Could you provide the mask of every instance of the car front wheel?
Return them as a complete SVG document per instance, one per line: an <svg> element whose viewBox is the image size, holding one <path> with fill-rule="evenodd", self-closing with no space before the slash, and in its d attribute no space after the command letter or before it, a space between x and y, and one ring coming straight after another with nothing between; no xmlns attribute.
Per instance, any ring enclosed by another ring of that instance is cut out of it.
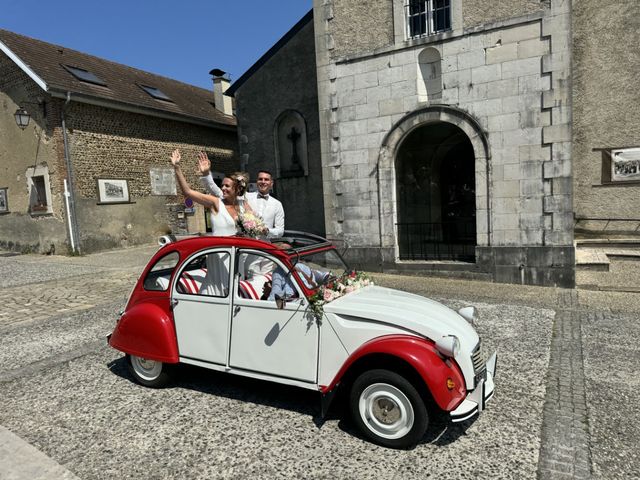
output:
<svg viewBox="0 0 640 480"><path fill-rule="evenodd" d="M167 384L170 378L169 371L170 366L164 363L132 355L127 354L127 360L130 373L134 377L136 381L144 386L158 388Z"/></svg>
<svg viewBox="0 0 640 480"><path fill-rule="evenodd" d="M428 425L428 413L424 402L417 390L406 378L394 372L380 369L365 372L358 377L352 385L350 397L350 407L352 416L358 428L364 435L375 443L386 447L402 449L413 447L423 437Z"/></svg>

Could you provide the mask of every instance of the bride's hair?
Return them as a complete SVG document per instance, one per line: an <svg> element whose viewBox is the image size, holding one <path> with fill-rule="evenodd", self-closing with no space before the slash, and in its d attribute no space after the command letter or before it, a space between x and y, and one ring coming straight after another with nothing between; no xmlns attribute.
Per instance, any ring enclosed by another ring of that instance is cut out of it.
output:
<svg viewBox="0 0 640 480"><path fill-rule="evenodd" d="M249 176L247 172L238 172L240 171L232 173L229 177L234 183L237 195L242 196L245 194L249 180Z"/></svg>

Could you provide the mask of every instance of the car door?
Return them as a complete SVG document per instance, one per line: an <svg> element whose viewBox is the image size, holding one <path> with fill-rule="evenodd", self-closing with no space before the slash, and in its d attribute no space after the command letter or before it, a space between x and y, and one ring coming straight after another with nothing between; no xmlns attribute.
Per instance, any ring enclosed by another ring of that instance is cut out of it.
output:
<svg viewBox="0 0 640 480"><path fill-rule="evenodd" d="M293 283L297 298L290 299L280 310L274 300L262 299L264 282L269 281L272 273L277 267L286 268L274 258L256 251L240 251L237 256L237 271L234 278L233 305L229 365L234 368L313 383L317 382L318 327L312 315L307 310L307 301L294 279Z"/></svg>
<svg viewBox="0 0 640 480"><path fill-rule="evenodd" d="M176 276L172 291L173 312L180 357L208 362L226 366L228 351L228 340L230 313L230 268L233 256L231 249L214 249L204 252L200 252L189 259Z"/></svg>

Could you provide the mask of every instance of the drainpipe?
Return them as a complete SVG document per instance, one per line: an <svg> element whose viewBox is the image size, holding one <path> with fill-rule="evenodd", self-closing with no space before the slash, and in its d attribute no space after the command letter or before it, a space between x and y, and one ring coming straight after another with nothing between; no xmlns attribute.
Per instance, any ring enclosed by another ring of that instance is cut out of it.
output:
<svg viewBox="0 0 640 480"><path fill-rule="evenodd" d="M72 251L74 252L76 251L74 239L74 231L71 218L70 211L69 197L71 196L70 192L69 192L67 179L65 177L64 182L64 191L65 203L67 214L68 225L69 231L69 237L71 245Z"/></svg>
<svg viewBox="0 0 640 480"><path fill-rule="evenodd" d="M72 252L81 254L79 238L79 233L75 205L75 198L73 186L73 174L68 142L65 118L65 111L71 100L71 93L67 91L66 100L61 111L61 122L63 138L64 152L65 162L67 171L68 185L65 179L65 203L67 208L67 212L69 228L69 236Z"/></svg>

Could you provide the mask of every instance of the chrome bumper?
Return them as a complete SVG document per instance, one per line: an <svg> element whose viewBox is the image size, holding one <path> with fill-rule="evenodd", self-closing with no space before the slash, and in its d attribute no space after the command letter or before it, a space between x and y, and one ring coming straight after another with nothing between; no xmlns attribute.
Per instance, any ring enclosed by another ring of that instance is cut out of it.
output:
<svg viewBox="0 0 640 480"><path fill-rule="evenodd" d="M497 352L494 352L486 364L486 378L479 381L475 389L467 394L467 396L455 410L449 412L450 417L452 422L462 422L482 412L485 408L486 402L490 400L494 393L494 382L497 360Z"/></svg>

